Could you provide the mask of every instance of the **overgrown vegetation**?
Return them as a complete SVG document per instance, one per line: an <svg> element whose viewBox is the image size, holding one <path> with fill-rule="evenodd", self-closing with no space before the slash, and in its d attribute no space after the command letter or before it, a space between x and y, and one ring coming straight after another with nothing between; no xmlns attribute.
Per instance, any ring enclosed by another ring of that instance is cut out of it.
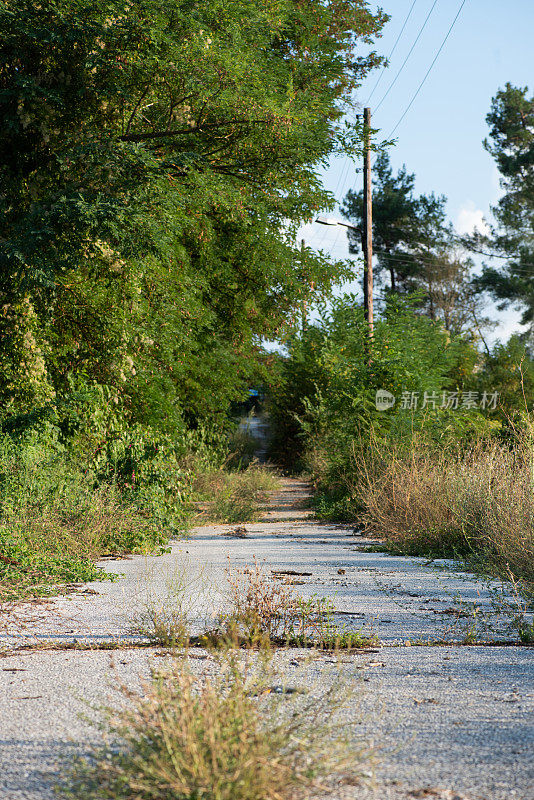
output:
<svg viewBox="0 0 534 800"><path fill-rule="evenodd" d="M290 469L305 469L313 475L316 488L315 509L327 519L364 523L398 552L459 557L481 572L502 576L532 593L534 524L532 498L534 368L531 330L489 347L485 335L492 325L485 315L483 290L489 291L503 306L523 306L523 323L532 324L534 106L527 89L506 85L494 98L487 119L490 130L484 145L496 160L503 192L485 233L460 239L446 220L444 196L415 194L415 177L403 166L395 175L386 152L377 156L373 180L373 236L378 284L384 290L372 340L357 298L346 296L320 308L320 321L306 325L291 339L273 384L271 405L276 427L272 451ZM362 193L349 191L342 209L356 227L348 232L350 252L361 253ZM482 277L470 278L473 255L503 259L484 266ZM385 392L390 405L377 406L377 398Z"/></svg>
<svg viewBox="0 0 534 800"><path fill-rule="evenodd" d="M387 153L377 153L374 190L377 275L385 294L371 339L358 297L331 298L333 286L355 276L349 265L295 244L299 227L337 201L323 186L318 173L335 154L360 155L363 127L345 116L363 79L382 59L369 49L388 17L364 0L232 0L90 0L6 0L0 6L0 167L0 602L51 593L66 585L107 576L95 564L104 555L159 552L198 510L201 520L235 524L255 520L277 478L253 464L254 444L236 433L232 412L254 384L268 385L274 432L270 453L285 469L309 469L316 484L316 509L326 518L362 521L395 551L461 557L476 569L510 578L518 595L534 590L533 411L534 377L531 342L520 336L488 348L481 289L503 302L523 305L525 323L533 322L533 102L526 90L508 86L496 95L488 118L492 152L503 178L503 195L494 211L496 223L487 236L460 240L446 221L444 197L414 194L415 178L404 168L394 176ZM115 800L284 800L311 796L319 775L330 775L343 765L324 721L332 708L328 692L325 704L302 703L283 716L262 682L249 681L229 649L278 645L336 649L373 645L373 636L339 626L330 600L301 597L258 566L229 573L229 604L208 629L192 637L185 602L147 610L141 631L164 646L217 645L220 671L197 683L185 658L153 681L111 721L112 749L96 754L74 777L70 796ZM506 264L471 281L472 262L465 249L495 248ZM361 223L361 196L351 191L343 210L357 226ZM533 636L524 614L513 611L524 642ZM283 356L265 351L265 338L287 345ZM377 391L396 399L388 410L376 410ZM304 319L311 302L319 306L319 323ZM352 231L349 250L359 254L359 230ZM498 407L477 402L497 392Z"/></svg>
<svg viewBox="0 0 534 800"><path fill-rule="evenodd" d="M453 507L436 502L434 528L474 549L495 566L503 559L484 531L492 524L506 528L495 507L512 505L509 459L529 461L513 443L521 407L533 410L534 368L528 334L488 348L482 290L506 304L519 302L532 322L533 103L527 89L507 85L495 95L489 115L489 150L501 174L503 193L486 236L458 237L446 219L444 196L415 193L415 176L404 167L395 174L378 139L373 191L377 278L384 290L371 343L357 296L331 297L332 286L355 275L348 266L295 243L299 226L336 201L318 179L318 168L336 153L361 154L362 121L348 122L343 114L365 76L382 60L370 47L388 17L363 0L281 1L264 7L249 1L167 2L4 2L0 10L0 107L5 124L0 147L2 170L0 241L0 424L6 446L15 448L2 467L2 580L27 587L95 575L94 560L101 553L152 549L182 529L192 500L209 502L212 519L238 523L255 517L269 483L253 468L238 478L220 471L230 455L231 411L254 383L268 385L274 431L271 453L285 469L308 468L314 474L319 512L336 519L376 514L368 503L383 484L415 481L413 464L425 465L428 489L442 468L454 486L469 463L474 484ZM361 196L349 191L342 209L357 227L349 235L351 253L360 253ZM485 507L473 499L494 455L503 470ZM504 261L473 281L471 255L489 250ZM514 541L530 541L529 504L512 520ZM393 409L376 412L376 392L385 390L397 398ZM268 354L261 344L266 337L287 344L288 355ZM319 304L320 323L298 325L310 303ZM520 580L531 580L514 548L508 557ZM11 463L36 458L39 481ZM467 400L499 394L497 408ZM369 444L381 451L382 471L375 472ZM410 522L410 548L426 546ZM371 472L377 483L362 501ZM476 443L491 440L486 455ZM391 476L390 453L399 475Z"/></svg>
<svg viewBox="0 0 534 800"><path fill-rule="evenodd" d="M421 446L404 452L394 447L371 448L366 454L358 453L359 465L355 466L352 491L362 509L361 518L371 532L384 539L392 551L437 557L452 557L464 559L474 569L506 579L514 575L528 591L534 595L534 508L533 453L529 442L508 446L493 442L482 441L471 447L456 452Z"/></svg>
<svg viewBox="0 0 534 800"><path fill-rule="evenodd" d="M219 629L223 639L256 646L275 644L294 647L312 647L320 649L350 649L368 646L377 642L374 637L361 631L355 631L336 622L333 602L328 598L315 596L306 599L296 593L291 587L282 583L284 575L267 576L263 567L255 561L252 567L234 570L229 562L227 573L230 591L230 608L219 617Z"/></svg>
<svg viewBox="0 0 534 800"><path fill-rule="evenodd" d="M291 441L294 447L285 454L311 471L317 490L314 502L316 510L324 518L363 523L397 552L458 557L467 560L473 569L507 577L509 570L527 591L533 587L534 526L532 425L527 414L534 398L532 361L518 339L507 347L497 346L484 363L469 335L452 335L418 312L410 302L391 298L376 323L373 341L369 344L367 324L348 298L334 301L330 310L292 342L289 356L281 366L281 377L273 395L273 417L278 421L280 436L273 441ZM387 390L396 402L388 409L376 409L376 391ZM493 393L495 403L487 402Z"/></svg>
<svg viewBox="0 0 534 800"><path fill-rule="evenodd" d="M479 355L470 336L453 336L426 316L417 313L417 298L391 297L377 320L371 348L368 329L363 313L353 296L342 296L323 309L320 320L291 341L289 357L283 360L272 393L271 409L277 432L273 441L273 454L290 464L311 465L320 489L336 492L352 448L360 442L364 449L372 431L377 440L389 436L406 443L411 442L418 430L423 430L437 442L445 443L476 438L499 428L496 418L473 407L463 406L460 392L473 389L473 367L478 363ZM393 409L377 412L376 403L377 390L386 390L395 397ZM449 393L457 396L446 405ZM417 403L421 413L413 414ZM423 409L425 394L428 401Z"/></svg>
<svg viewBox="0 0 534 800"><path fill-rule="evenodd" d="M183 534L194 514L193 501L201 497L210 500L219 518L245 522L254 517L266 490L276 485L275 477L255 467L233 473L224 472L222 465L227 457L228 443L224 434L200 430L172 438L137 426L128 431L119 429L113 437L100 439L94 425L91 430L81 423L75 433L66 437L60 426L45 422L20 432L0 435L0 601L56 592L65 584L110 578L94 563L103 556L119 556L126 553L158 553L165 547L170 537Z"/></svg>
<svg viewBox="0 0 534 800"><path fill-rule="evenodd" d="M288 0L262 6L250 0L177 2L47 0L39 4L9 0L0 7L0 111L5 123L0 147L2 168L0 255L1 334L0 397L5 414L57 403L68 390L69 376L83 376L108 388L110 402L121 402L125 419L168 432L225 417L230 401L240 399L262 365L261 336L278 336L305 298L324 293L343 273L343 265L309 251L304 259L295 242L295 230L319 208L333 205L333 199L315 172L334 152L357 152L361 142L361 123L345 124L342 115L354 89L380 60L376 54L360 55L381 28L387 16L371 12L365 0L300 3Z"/></svg>
<svg viewBox="0 0 534 800"><path fill-rule="evenodd" d="M246 469L239 471L230 471L220 468L196 475L193 484L194 494L201 501L196 504L199 509L198 520L202 522L234 523L249 522L257 520L268 497L268 493L277 489L279 482L274 472L253 462Z"/></svg>
<svg viewBox="0 0 534 800"><path fill-rule="evenodd" d="M0 428L11 451L2 464L2 581L25 592L99 575L92 562L103 553L153 549L182 529L202 475L211 474L216 519L242 521L255 515L263 488L255 471L243 478L212 476L233 455L231 410L267 372L272 359L262 348L261 337L278 337L291 328L303 301L326 294L346 272L346 265L296 247L296 231L316 210L334 205L316 170L335 152L358 153L362 138L361 123L346 124L342 116L354 90L381 59L367 48L388 17L380 11L373 14L364 0L301 3L287 0L262 7L250 0L197 2L49 0L39 3L6 1L0 6L0 108L2 117L0 223ZM31 474L22 465L34 458Z"/></svg>
<svg viewBox="0 0 534 800"><path fill-rule="evenodd" d="M125 710L110 713L108 727L109 745L103 750L94 752L90 761L75 764L70 781L62 786L62 796L120 800L172 798L176 800L297 800L318 795L323 797L335 791L335 779L356 780L364 762L363 752L348 746L335 721L335 714L345 698L337 684L309 700L298 693L291 696L270 692L269 670L259 664L254 668L239 663L231 653L219 654L215 674L193 675L186 658L175 659L169 669L153 676L141 693L124 690L128 703Z"/></svg>
<svg viewBox="0 0 534 800"><path fill-rule="evenodd" d="M5 434L0 438L0 541L1 545L0 568L0 600L52 592L59 584L73 583L107 577L94 564L102 555L119 555L125 553L154 551L166 541L165 534L145 510L124 498L119 485L113 482L98 482L90 470L83 471L72 456L60 443L52 428L29 432L24 438L16 440Z"/></svg>
<svg viewBox="0 0 534 800"><path fill-rule="evenodd" d="M191 644L221 648L234 647L269 649L273 646L338 650L350 650L374 645L379 643L372 633L353 629L336 621L334 604L330 599L316 596L304 598L285 582L284 574L267 574L266 569L254 560L253 566L235 569L229 561L227 571L227 594L224 610L204 620L205 629L193 635L191 631L192 625L188 613L189 599L196 591L185 579L171 583L168 599L149 603L134 629L154 642L166 647L182 647Z"/></svg>

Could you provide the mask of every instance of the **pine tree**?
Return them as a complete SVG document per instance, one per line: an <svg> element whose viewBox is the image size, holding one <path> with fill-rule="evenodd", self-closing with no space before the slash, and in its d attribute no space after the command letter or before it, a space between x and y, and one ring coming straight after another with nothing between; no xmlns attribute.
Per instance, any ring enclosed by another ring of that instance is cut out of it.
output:
<svg viewBox="0 0 534 800"><path fill-rule="evenodd" d="M493 97L491 109L486 119L490 128L489 139L485 140L484 145L494 158L500 173L503 195L492 209L495 221L489 235L473 237L469 244L475 250L490 251L504 260L504 266L485 265L482 277L476 282L477 288L487 290L498 301L500 309L512 306L523 308L521 323L530 325L530 336L534 330L534 97L528 97L528 87L520 88L508 84Z"/></svg>

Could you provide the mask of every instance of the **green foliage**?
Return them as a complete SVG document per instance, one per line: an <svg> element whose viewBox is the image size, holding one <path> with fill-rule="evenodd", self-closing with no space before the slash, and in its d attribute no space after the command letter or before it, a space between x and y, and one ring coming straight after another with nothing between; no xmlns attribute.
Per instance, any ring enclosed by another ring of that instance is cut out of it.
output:
<svg viewBox="0 0 534 800"><path fill-rule="evenodd" d="M506 344L498 342L484 357L482 369L474 372L465 383L479 394L497 392L499 400L495 415L501 424L501 435L506 439L515 438L518 429L523 429L528 413L534 411L534 363L520 335L512 335Z"/></svg>
<svg viewBox="0 0 534 800"><path fill-rule="evenodd" d="M414 195L415 175L407 172L405 165L394 176L387 151L377 156L373 171L373 251L376 257L375 273L379 281L384 282L384 272L390 276L386 291L401 294L418 292L418 307L432 319L441 321L446 329L454 334L470 331L479 336L481 327L487 327L489 321L484 317L482 301L476 294L468 276L473 263L462 255L457 247L451 224L446 223L445 208L446 198L442 195ZM351 253L359 253L362 227L363 193L350 190L345 198L343 212L356 226L356 230L349 230L349 248Z"/></svg>
<svg viewBox="0 0 534 800"><path fill-rule="evenodd" d="M49 593L62 584L106 578L106 574L94 565L101 555L153 551L165 543L166 537L144 513L127 503L115 485L102 483L96 486L89 472L82 470L67 448L61 444L57 429L49 425L26 432L23 437L13 438L5 434L0 437L0 598L4 600L29 594Z"/></svg>
<svg viewBox="0 0 534 800"><path fill-rule="evenodd" d="M258 337L277 333L305 297L328 288L339 273L339 267L309 253L305 270L293 245L295 227L332 201L314 171L351 137L341 122L345 103L378 57L355 55L360 42L369 43L385 21L383 13L371 14L364 0L300 3L290 0L260 5L249 0L165 3L161 0L94 2L83 0L46 0L41 4L6 1L0 8L0 108L5 125L0 150L2 169L0 252L0 332L3 341L0 398L10 413L24 412L67 391L70 374L107 387L130 420L172 433L178 425L222 417L231 401L240 397L259 357Z"/></svg>
<svg viewBox="0 0 534 800"><path fill-rule="evenodd" d="M414 311L414 301L391 296L383 315L377 320L372 341L361 309L351 297L335 300L318 325L306 329L301 338L292 341L288 358L282 360L278 379L272 390L273 420L279 427L277 442L293 443L291 466L305 465L312 473L319 491L314 500L317 512L331 519L354 519L362 511L361 497L354 490L359 464L372 443L379 449L393 444L408 451L418 443L433 442L442 450L464 446L499 429L499 421L472 408L443 408L443 392L467 390L479 357L471 342L463 337L453 337L438 324ZM395 405L386 411L376 409L376 390L386 390L395 397ZM412 393L417 399L418 408L410 408ZM290 441L287 436L288 429L294 433Z"/></svg>
<svg viewBox="0 0 534 800"><path fill-rule="evenodd" d="M334 200L317 178L317 168L342 149L358 150L362 126L343 123L344 108L369 70L380 61L374 52L360 57L358 47L369 45L387 18L381 11L372 14L365 0L281 1L260 5L250 0L182 0L170 5L162 0L43 0L0 3L0 111L4 125L0 145L0 394L2 431L20 452L20 466L3 476L5 545L31 554L32 543L57 557L62 547L71 563L82 519L88 520L87 571L105 548L143 550L183 527L195 473L217 469L227 455L228 410L265 369L261 337L274 337L291 325L303 299L327 292L343 269L323 256L294 248L297 226ZM100 519L125 518L115 543L104 523L96 523L91 504L98 499ZM50 560L50 579L68 575L66 563L56 569Z"/></svg>
<svg viewBox="0 0 534 800"><path fill-rule="evenodd" d="M324 331L316 325L306 328L302 336L295 334L287 342L288 356L280 356L273 364L270 376L270 387L268 397L268 406L272 428L269 446L269 453L276 463L290 471L301 471L304 467L303 455L305 447L304 434L301 423L306 411L308 399L315 397L318 391L326 385L326 379L320 358L324 337Z"/></svg>
<svg viewBox="0 0 534 800"><path fill-rule="evenodd" d="M191 492L191 473L183 467L186 441L159 434L137 425L106 441L95 454L91 466L96 484L111 483L116 485L126 503L134 506L149 514L152 519L163 527L179 530L187 516L187 505Z"/></svg>
<svg viewBox="0 0 534 800"><path fill-rule="evenodd" d="M167 543L169 536L183 534L189 520L196 476L220 468L227 454L227 439L223 432L205 427L170 436L136 425L126 428L115 404L107 402L108 393L104 387L80 384L56 406L8 420L0 437L0 536L3 555L0 559L0 599L55 591L58 585L106 577L94 564L102 554L142 553L158 551Z"/></svg>

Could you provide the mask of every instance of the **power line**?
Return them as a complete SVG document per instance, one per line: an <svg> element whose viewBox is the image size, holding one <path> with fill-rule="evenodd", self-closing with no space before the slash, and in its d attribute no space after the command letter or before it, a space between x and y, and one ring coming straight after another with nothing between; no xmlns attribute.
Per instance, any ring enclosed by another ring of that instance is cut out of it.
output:
<svg viewBox="0 0 534 800"><path fill-rule="evenodd" d="M340 233L341 231L339 226L336 232L334 241L330 246L328 253L331 258L332 254L332 253L336 246L337 246Z"/></svg>
<svg viewBox="0 0 534 800"><path fill-rule="evenodd" d="M337 198L340 188L344 189L348 170L350 167L351 161L346 155L334 192L334 194ZM412 4L405 19L400 31L390 52L387 58L388 63L394 53L414 8L416 4L417 0L413 0ZM382 78L387 68L385 65L380 73L374 86L367 100L364 105L367 106Z"/></svg>
<svg viewBox="0 0 534 800"><path fill-rule="evenodd" d="M388 253L385 251L375 251L376 255L380 256L401 262L408 263L420 262L439 265L447 265L453 262L430 256L426 256L415 254L404 253L399 255ZM513 271L518 272L523 271L527 274L532 274L528 268L534 268L534 263L520 263L519 267ZM510 256L508 260L512 260L515 256ZM454 260L458 261L461 259L452 259Z"/></svg>
<svg viewBox="0 0 534 800"><path fill-rule="evenodd" d="M386 251L374 250L375 255L402 263L409 263L420 262L427 263L431 265L450 265L452 261L447 261L442 258L429 254L425 255L417 253L411 253L402 251L398 253L390 253ZM531 276L534 269L534 262L521 262L521 257L518 253L507 255L496 254L485 251L480 251L476 250L475 253L492 258L498 258L511 262L517 258L517 265L514 267L510 262L507 266L511 266L515 275L523 273L527 276ZM342 245L339 241L339 237L342 231L340 226L335 230L335 236L334 241L327 247L327 251L331 256L334 250ZM319 243L315 242L312 246L318 250L320 250L328 232L326 230L321 237ZM465 253L456 259L451 259L458 261L470 257L471 253L469 249L464 247ZM358 254L349 252L349 257ZM345 233L349 236L349 231L345 228Z"/></svg>
<svg viewBox="0 0 534 800"><path fill-rule="evenodd" d="M410 109L422 88L428 77L441 52L452 31L457 20L467 0L462 0L462 1L456 15L449 28L432 62L411 100L395 126L387 137L390 138L399 126Z"/></svg>
<svg viewBox="0 0 534 800"><path fill-rule="evenodd" d="M388 64L383 67L372 90L365 103L366 107L368 105L386 71L388 68L390 60L394 53L407 24L414 8L416 4L417 0L414 0L410 8L399 33L391 50L387 58Z"/></svg>
<svg viewBox="0 0 534 800"><path fill-rule="evenodd" d="M410 50L390 85L377 105L374 109L374 113L376 113L386 98L397 81L411 55L425 28L434 9L437 4L438 0L434 0L433 4L424 21Z"/></svg>
<svg viewBox="0 0 534 800"><path fill-rule="evenodd" d="M464 245L465 249L469 250L471 252L488 257L493 258L497 258L509 260L511 256L505 255L495 253L491 253L486 251L480 250L470 247ZM533 266L532 264L528 266Z"/></svg>
<svg viewBox="0 0 534 800"><path fill-rule="evenodd" d="M419 263L440 266L449 266L456 261L461 261L462 257L448 261L442 258L414 253L401 253L397 254L379 250L374 250L375 255L400 263L410 264ZM514 274L523 273L528 276L532 274L531 269L534 269L534 263L521 263L513 270ZM329 249L330 254L337 244L338 234L334 242ZM515 256L510 256L508 260L512 260ZM355 252L348 255L357 255ZM506 258L504 255L498 257ZM462 258L468 257L468 253L467 255Z"/></svg>
<svg viewBox="0 0 534 800"><path fill-rule="evenodd" d="M387 96L393 87L412 53L425 28L438 0L434 0L433 4L425 19L409 52L388 89L374 110L376 112ZM351 163L349 158L346 157L337 182L334 194L337 197L341 187L343 194L349 168ZM417 0L414 0L391 52L388 58L389 59L394 51L410 17ZM370 99L379 83L386 69L384 67L369 97ZM370 101L368 100L365 105Z"/></svg>
<svg viewBox="0 0 534 800"><path fill-rule="evenodd" d="M425 255L421 254L405 252L395 253L390 253L386 251L375 250L375 255L401 263L412 264L416 262L432 265L450 266L451 262L439 257L435 257L430 254ZM512 254L508 256L489 253L482 251L474 251L483 255L505 259L510 262L514 259L518 259L518 265L514 268L511 264L514 275L520 275L531 276L534 269L534 262L520 262L520 254ZM334 250L342 244L339 241L339 237L342 231L340 226L336 229L334 241L327 248L328 255L332 255ZM314 249L320 250L327 234L326 230L319 243L314 243ZM468 250L465 254L455 260L460 261L464 258L468 258L470 254ZM349 257L358 254L349 252ZM344 231L348 234L348 230Z"/></svg>

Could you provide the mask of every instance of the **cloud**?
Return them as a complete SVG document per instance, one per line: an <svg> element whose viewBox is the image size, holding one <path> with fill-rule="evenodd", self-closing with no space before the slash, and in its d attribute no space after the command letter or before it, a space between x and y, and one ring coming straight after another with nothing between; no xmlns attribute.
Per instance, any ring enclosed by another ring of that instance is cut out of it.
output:
<svg viewBox="0 0 534 800"><path fill-rule="evenodd" d="M467 201L461 208L457 216L456 224L456 228L459 234L471 234L477 231L483 234L488 233L488 227L484 219L483 210L476 208L474 201Z"/></svg>

